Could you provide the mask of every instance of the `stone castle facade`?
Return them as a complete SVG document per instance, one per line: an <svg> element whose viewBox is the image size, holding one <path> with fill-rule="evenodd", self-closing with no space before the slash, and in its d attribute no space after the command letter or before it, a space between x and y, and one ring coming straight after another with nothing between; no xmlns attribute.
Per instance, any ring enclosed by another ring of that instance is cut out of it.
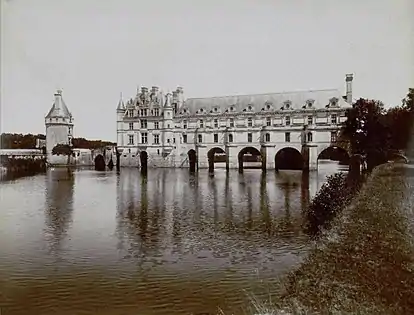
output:
<svg viewBox="0 0 414 315"><path fill-rule="evenodd" d="M193 168L225 167L229 169L250 166L259 166L263 169L278 169L278 158L293 159L302 158L309 169L316 169L318 155L325 149L336 145L336 139L341 123L345 121L346 110L352 106L352 74L347 74L346 79L346 96L342 96L339 90L332 89L263 94L226 96L206 98L185 98L183 89L179 87L171 93L164 94L158 87L140 88L134 97L125 102L121 97L116 110L117 120L117 148L120 155L120 167L139 167L144 165L148 167ZM46 132L46 150L48 163L54 165L67 165L67 157L52 154L52 148L58 144L71 144L73 135L74 119L62 97L62 91L58 90L55 94L54 104L45 118ZM82 165L93 165L97 155L104 155L106 163L111 159L116 162L114 149L103 148L104 152L93 152L89 150L75 150L71 163Z"/></svg>
<svg viewBox="0 0 414 315"><path fill-rule="evenodd" d="M117 117L117 144L121 155L120 162L121 166L138 167L146 160L148 167L190 167L195 161L197 168L208 168L213 153L215 161L221 161L228 168L239 168L241 155L246 155L243 162L247 163L256 161L255 156L260 156L262 168L271 169L277 168L277 155L285 149L295 150L303 155L303 147L307 147L306 154L309 161L309 169L315 169L317 165L317 157L324 149L335 144L340 125L346 119L345 114L347 108L351 107L352 99L352 74L347 74L346 79L346 96L342 96L339 90L318 90L250 95L240 95L205 98L193 98L185 99L183 89L179 87L171 93L164 94L158 87L142 87L134 97L125 102L121 98L116 109Z"/></svg>

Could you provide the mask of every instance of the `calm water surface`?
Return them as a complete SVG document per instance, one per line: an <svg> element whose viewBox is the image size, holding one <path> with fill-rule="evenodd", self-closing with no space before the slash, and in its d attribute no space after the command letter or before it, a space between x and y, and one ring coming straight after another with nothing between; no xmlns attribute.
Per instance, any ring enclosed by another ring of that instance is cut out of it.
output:
<svg viewBox="0 0 414 315"><path fill-rule="evenodd" d="M262 175L261 170L247 170L242 174L217 169L213 179L204 170L193 176L186 170L161 169L150 170L144 179L136 169L122 169L120 174L90 170L77 170L70 173L65 169L50 169L47 174L0 182L0 303L3 315L17 314L185 314L216 313L217 307L237 313L246 302L246 292L268 295L272 288L272 281L298 265L306 253L309 242L301 230L303 210L328 175L338 171L339 166L331 162L320 163L319 171L306 177L297 171L272 172Z"/></svg>

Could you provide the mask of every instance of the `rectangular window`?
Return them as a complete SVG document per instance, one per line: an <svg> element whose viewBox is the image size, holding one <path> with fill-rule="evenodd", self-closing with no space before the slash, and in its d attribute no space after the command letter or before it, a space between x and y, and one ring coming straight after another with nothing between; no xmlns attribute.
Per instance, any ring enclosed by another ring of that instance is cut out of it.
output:
<svg viewBox="0 0 414 315"><path fill-rule="evenodd" d="M204 122L205 121L201 120L199 122L199 128L204 128Z"/></svg>
<svg viewBox="0 0 414 315"><path fill-rule="evenodd" d="M176 138L174 137L173 139L173 143L176 143Z"/></svg>
<svg viewBox="0 0 414 315"><path fill-rule="evenodd" d="M265 142L270 142L270 135L271 134L267 133L265 135Z"/></svg>
<svg viewBox="0 0 414 315"><path fill-rule="evenodd" d="M187 135L184 134L182 137L183 143L187 143Z"/></svg>
<svg viewBox="0 0 414 315"><path fill-rule="evenodd" d="M154 109L154 116L159 116L159 109Z"/></svg>
<svg viewBox="0 0 414 315"><path fill-rule="evenodd" d="M144 144L148 143L148 134L146 133L142 133L141 136L141 143Z"/></svg>
<svg viewBox="0 0 414 315"><path fill-rule="evenodd" d="M198 136L198 142L201 143L202 143L202 136L200 133Z"/></svg>
<svg viewBox="0 0 414 315"><path fill-rule="evenodd" d="M286 125L290 125L291 123L291 121L290 116L286 116L285 119L285 123Z"/></svg>
<svg viewBox="0 0 414 315"><path fill-rule="evenodd" d="M131 121L131 123L129 123L129 130L133 130L134 129L134 125Z"/></svg>
<svg viewBox="0 0 414 315"><path fill-rule="evenodd" d="M157 134L155 135L154 136L154 144L159 144L159 135Z"/></svg>
<svg viewBox="0 0 414 315"><path fill-rule="evenodd" d="M159 129L159 122L154 122L154 129Z"/></svg>
<svg viewBox="0 0 414 315"><path fill-rule="evenodd" d="M187 122L185 119L183 122L183 129L187 129Z"/></svg>
<svg viewBox="0 0 414 315"><path fill-rule="evenodd" d="M266 126L271 126L271 119L272 118L268 117L266 119Z"/></svg>
<svg viewBox="0 0 414 315"><path fill-rule="evenodd" d="M214 143L218 143L218 134L214 134Z"/></svg>
<svg viewBox="0 0 414 315"><path fill-rule="evenodd" d="M129 135L129 145L133 145L134 143L134 135Z"/></svg>
<svg viewBox="0 0 414 315"><path fill-rule="evenodd" d="M147 116L147 109L141 109L141 116Z"/></svg>
<svg viewBox="0 0 414 315"><path fill-rule="evenodd" d="M141 128L143 129L147 129L147 120L141 120Z"/></svg>
<svg viewBox="0 0 414 315"><path fill-rule="evenodd" d="M231 117L229 123L230 127L234 127L234 119L232 118Z"/></svg>
<svg viewBox="0 0 414 315"><path fill-rule="evenodd" d="M228 136L228 142L231 143L233 142L233 136L234 135L230 134Z"/></svg>
<svg viewBox="0 0 414 315"><path fill-rule="evenodd" d="M214 119L214 128L218 128L218 119Z"/></svg>
<svg viewBox="0 0 414 315"><path fill-rule="evenodd" d="M252 122L252 118L248 118L248 127L252 127L253 123Z"/></svg>
<svg viewBox="0 0 414 315"><path fill-rule="evenodd" d="M286 132L285 135L285 142L290 142L290 132Z"/></svg>
<svg viewBox="0 0 414 315"><path fill-rule="evenodd" d="M336 114L332 114L331 117L331 124L337 124L337 115Z"/></svg>
<svg viewBox="0 0 414 315"><path fill-rule="evenodd" d="M248 133L247 136L248 142L252 142L252 133Z"/></svg>
<svg viewBox="0 0 414 315"><path fill-rule="evenodd" d="M331 142L334 143L337 141L337 133L335 132L331 132Z"/></svg>
<svg viewBox="0 0 414 315"><path fill-rule="evenodd" d="M308 116L307 120L307 124L309 125L312 125L313 123L313 116Z"/></svg>
<svg viewBox="0 0 414 315"><path fill-rule="evenodd" d="M170 139L167 139L167 143L170 143Z"/></svg>
<svg viewBox="0 0 414 315"><path fill-rule="evenodd" d="M128 114L130 118L134 117L134 114L133 110L129 110Z"/></svg>

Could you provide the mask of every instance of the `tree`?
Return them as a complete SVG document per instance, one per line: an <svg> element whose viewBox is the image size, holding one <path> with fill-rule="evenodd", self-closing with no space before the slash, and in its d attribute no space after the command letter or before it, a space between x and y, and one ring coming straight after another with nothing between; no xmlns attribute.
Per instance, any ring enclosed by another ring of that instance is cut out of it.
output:
<svg viewBox="0 0 414 315"><path fill-rule="evenodd" d="M52 150L52 155L66 155L67 157L67 165L71 164L70 163L70 158L73 154L73 151L71 147L67 144L57 144Z"/></svg>
<svg viewBox="0 0 414 315"><path fill-rule="evenodd" d="M389 128L384 117L385 112L383 103L379 101L363 99L361 98L354 103L352 108L347 111L347 119L342 128L341 132L341 136L349 140L351 144L351 150L353 154L361 154L366 156L368 169L371 170L377 165L385 162L390 145L391 140Z"/></svg>

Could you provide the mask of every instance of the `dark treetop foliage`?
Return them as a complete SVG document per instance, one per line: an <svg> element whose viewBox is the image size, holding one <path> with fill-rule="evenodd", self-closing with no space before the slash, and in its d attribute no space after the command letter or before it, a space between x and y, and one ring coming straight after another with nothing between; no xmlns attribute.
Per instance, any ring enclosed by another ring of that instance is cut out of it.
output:
<svg viewBox="0 0 414 315"><path fill-rule="evenodd" d="M0 142L2 150L3 149L35 149L36 147L36 139L40 139L42 140L46 139L46 136L41 134L36 135L30 134L20 134L2 133Z"/></svg>
<svg viewBox="0 0 414 315"><path fill-rule="evenodd" d="M52 154L55 155L66 155L64 156L72 155L73 153L72 149L69 145L65 144L57 144L52 150Z"/></svg>
<svg viewBox="0 0 414 315"><path fill-rule="evenodd" d="M35 135L31 134L20 134L3 133L1 136L1 140L0 144L2 149L36 149L36 139L46 140L46 136L42 134ZM73 148L95 149L104 147L110 145L115 145L115 143L109 141L95 140L88 140L84 138L73 138L72 140Z"/></svg>
<svg viewBox="0 0 414 315"><path fill-rule="evenodd" d="M341 137L348 139L351 144L352 153L365 155L367 159L368 169L370 170L377 165L385 162L390 153L400 150L406 151L410 137L410 132L414 116L413 96L414 90L410 89L408 95L403 101L402 105L385 110L383 104L379 101L364 99L360 99L356 101L351 109L347 111L347 120L344 124L341 131Z"/></svg>

